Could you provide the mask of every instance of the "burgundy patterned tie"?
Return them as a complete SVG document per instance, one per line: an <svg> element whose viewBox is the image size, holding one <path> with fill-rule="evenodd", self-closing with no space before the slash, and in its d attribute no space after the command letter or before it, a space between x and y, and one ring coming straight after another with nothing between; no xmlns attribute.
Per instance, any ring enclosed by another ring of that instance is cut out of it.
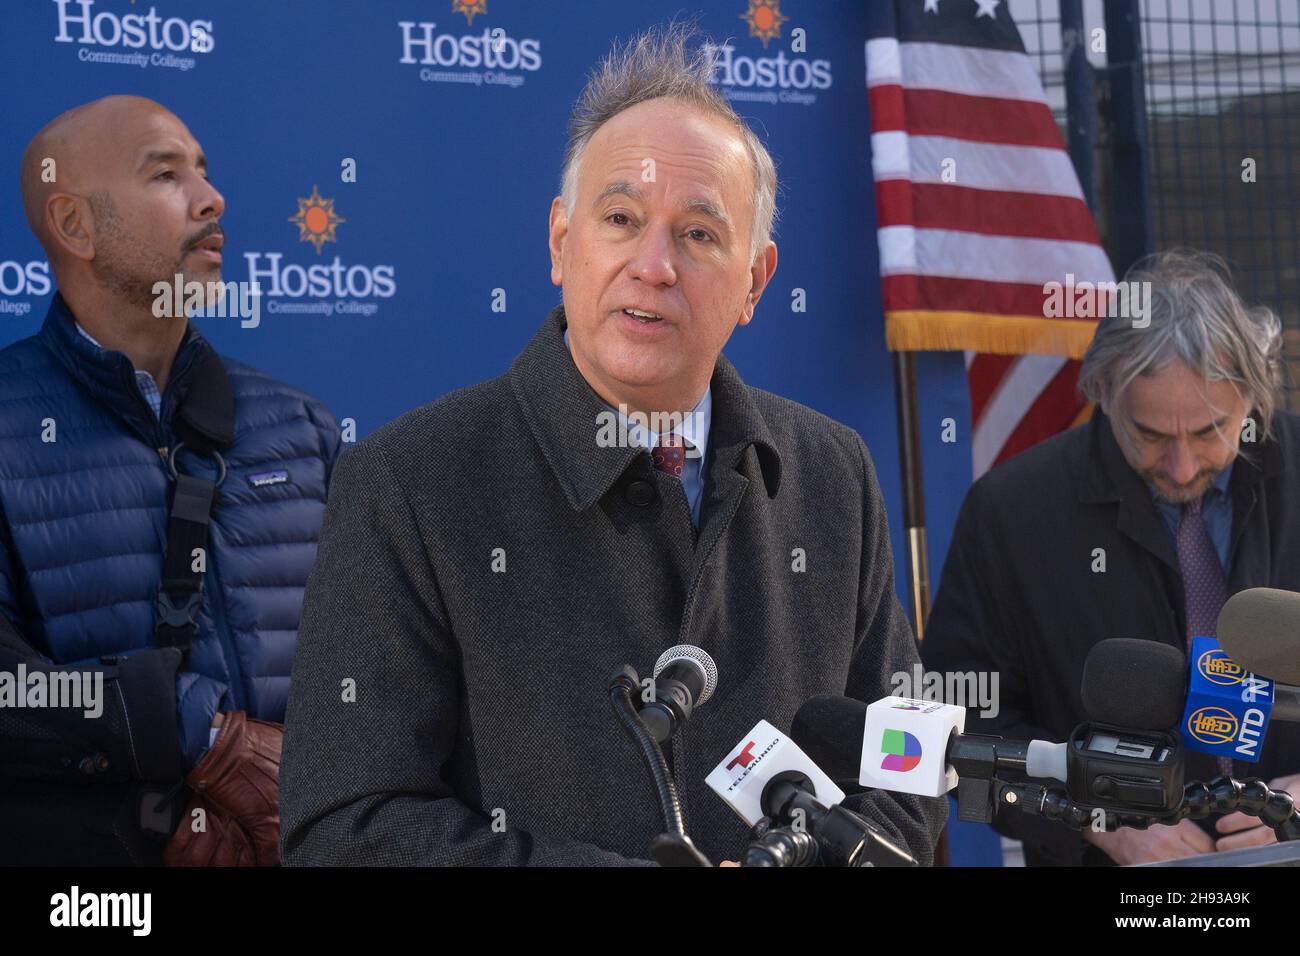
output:
<svg viewBox="0 0 1300 956"><path fill-rule="evenodd" d="M659 441L652 451L652 461L656 469L666 474L681 478L686 454L686 449L684 441L681 436L675 433L669 433L659 437Z"/></svg>
<svg viewBox="0 0 1300 956"><path fill-rule="evenodd" d="M1184 585L1187 626L1186 640L1189 652L1193 636L1217 636L1217 619L1227 597L1223 570L1216 550L1202 519L1202 497L1184 504L1176 535L1177 552ZM1218 770L1226 776L1232 776L1233 766L1231 758L1217 757Z"/></svg>

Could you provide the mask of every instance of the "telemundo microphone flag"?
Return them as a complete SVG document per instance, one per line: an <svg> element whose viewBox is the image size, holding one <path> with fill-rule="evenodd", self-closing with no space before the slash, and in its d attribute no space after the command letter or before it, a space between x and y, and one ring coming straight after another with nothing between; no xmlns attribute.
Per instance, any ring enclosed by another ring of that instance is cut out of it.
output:
<svg viewBox="0 0 1300 956"><path fill-rule="evenodd" d="M1087 405L1077 391L1079 362L1096 328L1096 307L1074 312L1072 287L1114 282L1114 274L1048 104L1043 85L1004 0L887 0L870 4L866 68L887 345L892 351L965 350L971 398L974 476L1082 419ZM1049 307L1049 288L1065 289L1065 316Z"/></svg>

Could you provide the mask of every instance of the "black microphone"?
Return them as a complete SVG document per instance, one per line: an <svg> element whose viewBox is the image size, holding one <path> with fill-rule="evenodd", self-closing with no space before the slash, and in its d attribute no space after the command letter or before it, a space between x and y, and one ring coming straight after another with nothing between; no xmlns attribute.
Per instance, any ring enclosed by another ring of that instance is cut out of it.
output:
<svg viewBox="0 0 1300 956"><path fill-rule="evenodd" d="M906 867L919 865L917 860L897 843L875 822L838 804L828 806L819 801L807 777L795 771L776 775L765 787L762 797L763 808L768 817L798 832L809 832L815 841L821 862L831 867Z"/></svg>
<svg viewBox="0 0 1300 956"><path fill-rule="evenodd" d="M668 740L677 728L688 719L695 709L703 705L714 694L718 679L717 667L711 656L701 648L691 645L677 645L664 652L654 664L653 698L647 701L639 697L639 715L656 741L662 744Z"/></svg>
<svg viewBox="0 0 1300 956"><path fill-rule="evenodd" d="M1171 645L1148 640L1118 638L1101 641L1091 649L1085 662L1081 690L1085 710L1092 721L1134 730L1168 731L1180 723L1185 703L1186 658L1183 652Z"/></svg>

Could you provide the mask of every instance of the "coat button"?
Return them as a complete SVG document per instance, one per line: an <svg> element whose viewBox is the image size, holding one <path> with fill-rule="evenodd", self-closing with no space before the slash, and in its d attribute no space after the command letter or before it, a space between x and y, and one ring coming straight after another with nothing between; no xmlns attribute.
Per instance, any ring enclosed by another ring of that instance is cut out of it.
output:
<svg viewBox="0 0 1300 956"><path fill-rule="evenodd" d="M94 762L91 757L83 757L78 764L78 770L85 775L92 775L95 771Z"/></svg>
<svg viewBox="0 0 1300 956"><path fill-rule="evenodd" d="M110 766L109 758L104 753L98 753L94 755L94 762L96 771L101 772L106 772Z"/></svg>
<svg viewBox="0 0 1300 956"><path fill-rule="evenodd" d="M625 491L625 497L632 504L639 507L644 507L649 505L655 500L656 494L654 487L650 482L642 480L635 480L628 484Z"/></svg>

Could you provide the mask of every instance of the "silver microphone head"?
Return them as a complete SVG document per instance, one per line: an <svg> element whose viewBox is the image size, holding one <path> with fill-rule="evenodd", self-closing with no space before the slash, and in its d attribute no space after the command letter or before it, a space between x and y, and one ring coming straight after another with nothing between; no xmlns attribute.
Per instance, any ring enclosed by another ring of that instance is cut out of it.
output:
<svg viewBox="0 0 1300 956"><path fill-rule="evenodd" d="M716 689L718 676L716 664L710 655L702 649L694 645L684 644L672 647L661 654L654 665L653 676L657 679L661 672L672 663L682 661L690 662L699 668L704 674L704 687L698 699L694 702L694 706L700 706L710 698Z"/></svg>

